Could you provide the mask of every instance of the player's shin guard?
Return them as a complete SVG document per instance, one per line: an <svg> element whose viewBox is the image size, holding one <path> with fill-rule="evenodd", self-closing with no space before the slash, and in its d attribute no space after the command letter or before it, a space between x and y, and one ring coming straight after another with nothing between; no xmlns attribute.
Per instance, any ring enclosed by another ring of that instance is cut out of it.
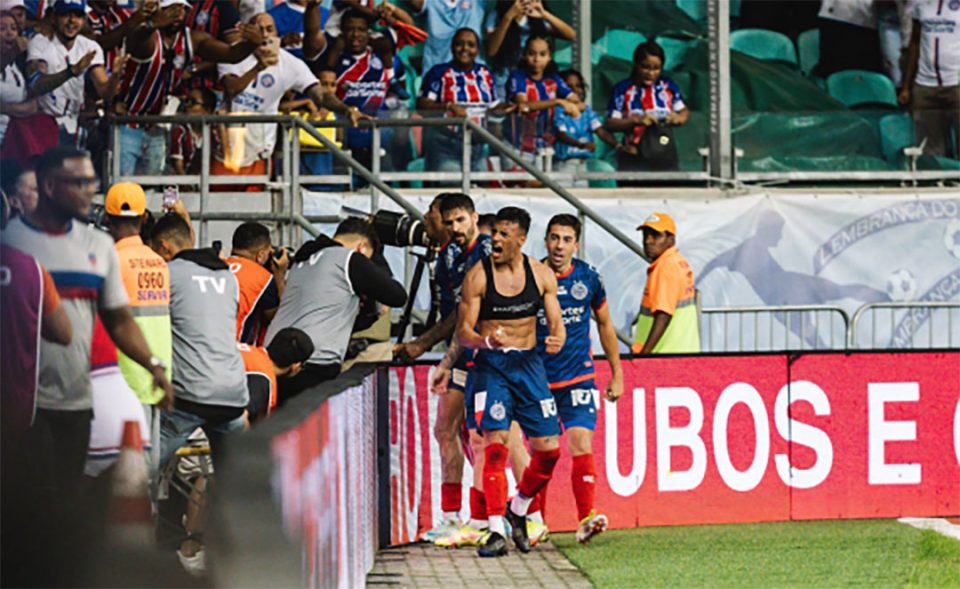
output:
<svg viewBox="0 0 960 589"><path fill-rule="evenodd" d="M573 456L571 478L572 486L578 513L578 520L582 520L588 516L594 507L596 483L596 474L594 457L591 453Z"/></svg>
<svg viewBox="0 0 960 589"><path fill-rule="evenodd" d="M470 524L475 528L480 529L487 526L487 507L484 493L471 486L470 493L470 506L471 516Z"/></svg>
<svg viewBox="0 0 960 589"><path fill-rule="evenodd" d="M459 483L442 483L441 488L441 508L444 514L458 514L462 506L462 485Z"/></svg>
<svg viewBox="0 0 960 589"><path fill-rule="evenodd" d="M518 486L519 496L515 499L533 499L546 486L552 476L553 471L560 454L559 448L548 451L534 451L529 465L525 470ZM529 500L521 511L516 511L517 515L525 515L529 506ZM514 506L519 506L523 501L517 501Z"/></svg>
<svg viewBox="0 0 960 589"><path fill-rule="evenodd" d="M488 516L503 516L506 508L507 492L507 481L505 469L508 457L508 450L506 445L499 443L489 443L485 449L485 461L483 471L483 492L486 502L486 511Z"/></svg>

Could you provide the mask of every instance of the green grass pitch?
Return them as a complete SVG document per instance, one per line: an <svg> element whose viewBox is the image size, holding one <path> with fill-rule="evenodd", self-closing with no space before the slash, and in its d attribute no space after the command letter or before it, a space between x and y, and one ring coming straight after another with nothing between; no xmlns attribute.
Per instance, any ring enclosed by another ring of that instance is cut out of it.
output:
<svg viewBox="0 0 960 589"><path fill-rule="evenodd" d="M675 527L657 527L609 531L597 537L587 546L578 546L572 534L553 534L552 539L568 558L585 573L597 588L672 587L777 587L960 587L960 542L931 531L919 530L892 520L849 520Z"/></svg>

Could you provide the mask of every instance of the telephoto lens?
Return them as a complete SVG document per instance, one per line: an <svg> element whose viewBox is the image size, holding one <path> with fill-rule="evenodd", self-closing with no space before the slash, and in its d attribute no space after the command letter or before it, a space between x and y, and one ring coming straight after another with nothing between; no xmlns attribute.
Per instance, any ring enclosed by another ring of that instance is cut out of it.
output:
<svg viewBox="0 0 960 589"><path fill-rule="evenodd" d="M372 223L379 238L383 244L400 247L417 246L430 247L433 243L428 236L423 222L409 215L385 210L379 210L372 216Z"/></svg>

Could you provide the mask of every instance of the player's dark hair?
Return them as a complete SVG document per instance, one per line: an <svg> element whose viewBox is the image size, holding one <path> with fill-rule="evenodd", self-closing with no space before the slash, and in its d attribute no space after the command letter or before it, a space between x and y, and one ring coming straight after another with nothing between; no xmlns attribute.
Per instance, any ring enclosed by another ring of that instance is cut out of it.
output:
<svg viewBox="0 0 960 589"><path fill-rule="evenodd" d="M362 12L354 8L350 8L345 11L341 17L341 31L344 27L346 21L352 19L356 19L363 20L367 25L369 27L371 23L370 19Z"/></svg>
<svg viewBox="0 0 960 589"><path fill-rule="evenodd" d="M191 239L191 232L190 227L186 221L178 214L171 212L159 218L154 225L151 234L151 241L156 241L160 239L172 239L181 243L185 243L189 244Z"/></svg>
<svg viewBox="0 0 960 589"><path fill-rule="evenodd" d="M234 232L232 238L232 247L234 251L254 251L271 245L271 236L268 228L261 223L253 222L244 222Z"/></svg>
<svg viewBox="0 0 960 589"><path fill-rule="evenodd" d="M496 214L490 213L486 213L479 216L478 222L478 226L486 225L492 228L496 221Z"/></svg>
<svg viewBox="0 0 960 589"><path fill-rule="evenodd" d="M202 105L207 111L212 112L216 110L218 101L216 93L209 88L203 87L199 89L202 99Z"/></svg>
<svg viewBox="0 0 960 589"><path fill-rule="evenodd" d="M336 69L330 66L324 64L315 67L313 71L314 74L318 79L322 73L332 73L337 78L337 73Z"/></svg>
<svg viewBox="0 0 960 589"><path fill-rule="evenodd" d="M339 224L333 237L351 235L361 237L367 240L375 252L380 250L380 243L377 235L372 225L364 219L353 217L348 217Z"/></svg>
<svg viewBox="0 0 960 589"><path fill-rule="evenodd" d="M46 177L62 168L65 160L90 157L89 152L70 146L56 146L46 150L37 160L36 171L38 190L42 191L43 182Z"/></svg>
<svg viewBox="0 0 960 589"><path fill-rule="evenodd" d="M547 225L546 236L549 236L551 228L555 225L570 227L574 230L577 241L580 239L582 225L580 221L576 216L569 214L557 214L551 218Z"/></svg>
<svg viewBox="0 0 960 589"><path fill-rule="evenodd" d="M457 209L464 209L471 213L475 212L475 208L474 203L469 195L462 193L449 192L438 195L441 199L440 206L440 210L441 214L447 211Z"/></svg>
<svg viewBox="0 0 960 589"><path fill-rule="evenodd" d="M528 234L531 222L531 218L528 212L520 207L509 206L500 209L496 215L496 222L508 222L517 223L520 227L524 235Z"/></svg>

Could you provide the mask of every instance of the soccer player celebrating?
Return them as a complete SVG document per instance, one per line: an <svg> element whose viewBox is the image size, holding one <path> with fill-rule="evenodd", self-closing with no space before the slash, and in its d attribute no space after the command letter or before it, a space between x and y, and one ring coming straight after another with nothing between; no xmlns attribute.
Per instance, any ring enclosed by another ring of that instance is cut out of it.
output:
<svg viewBox="0 0 960 589"><path fill-rule="evenodd" d="M507 555L504 516L511 522L514 545L523 553L531 550L525 516L532 500L549 481L559 455L559 427L555 400L548 387L542 360L536 349L537 312L543 306L551 334L543 340L546 353L555 354L563 347L565 336L554 273L538 261L532 260L521 252L530 224L529 213L517 207L505 207L498 212L493 234L491 254L470 270L464 281L458 315L457 339L462 346L475 350L473 393L476 408L481 409L477 425L484 438L483 486L491 535L477 553L481 558ZM505 470L508 454L507 442L511 423L515 419L529 439L534 454L518 485L518 492L507 508L507 482Z"/></svg>
<svg viewBox="0 0 960 589"><path fill-rule="evenodd" d="M599 407L599 393L595 385L595 370L591 350L590 323L591 313L595 314L601 343L612 373L605 392L606 400L615 401L623 394L623 380L615 328L606 303L606 293L599 273L590 265L573 257L578 252L581 222L571 214L559 214L550 219L545 237L546 263L555 274L558 285L558 298L567 335L566 343L558 354L550 354L546 343L550 335L548 320L543 311L539 313L537 326L538 346L573 459L572 485L580 521L576 536L578 542L585 543L607 528L607 518L594 509L596 471L592 447L593 435Z"/></svg>

